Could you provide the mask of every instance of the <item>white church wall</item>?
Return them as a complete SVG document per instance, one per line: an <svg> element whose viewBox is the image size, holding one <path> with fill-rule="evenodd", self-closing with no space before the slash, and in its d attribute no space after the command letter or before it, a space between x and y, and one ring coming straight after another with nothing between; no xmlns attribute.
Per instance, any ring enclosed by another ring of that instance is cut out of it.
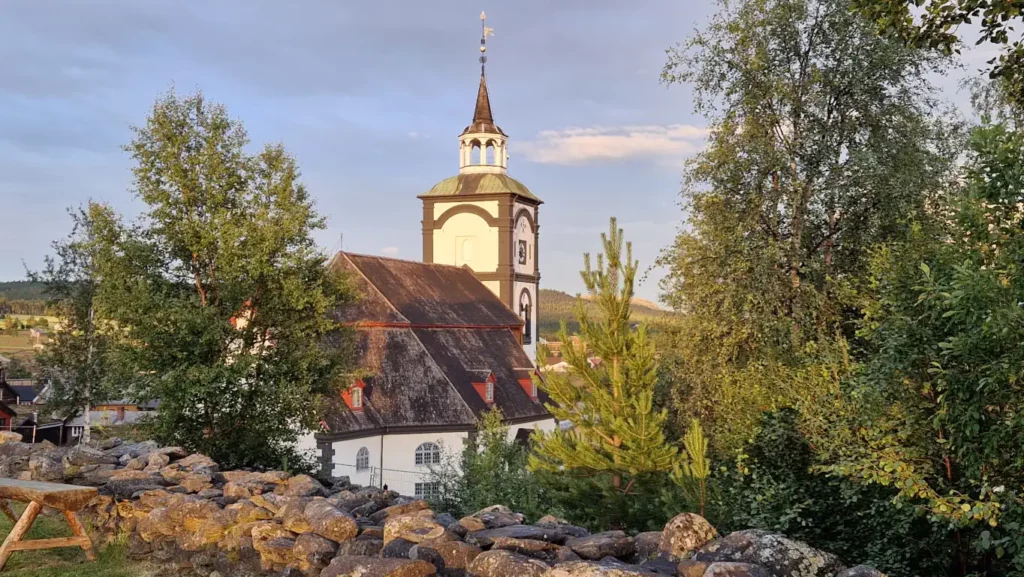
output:
<svg viewBox="0 0 1024 577"><path fill-rule="evenodd" d="M497 228L492 228L480 216L470 213L460 213L449 218L440 229L434 229L433 262L458 266L467 265L476 272L492 272L498 269L498 238L499 232Z"/></svg>
<svg viewBox="0 0 1024 577"><path fill-rule="evenodd" d="M468 433L462 432L443 432L393 435L373 436L332 442L333 453L333 476L348 475L353 483L364 485L373 484L379 486L382 482L401 494L411 496L415 494L416 483L429 482L430 467L426 465L415 465L415 450L423 443L431 442L439 445L443 453L457 454L461 452ZM362 470L356 470L356 459L359 449L365 447L369 453L369 468ZM378 476L371 478L372 472Z"/></svg>

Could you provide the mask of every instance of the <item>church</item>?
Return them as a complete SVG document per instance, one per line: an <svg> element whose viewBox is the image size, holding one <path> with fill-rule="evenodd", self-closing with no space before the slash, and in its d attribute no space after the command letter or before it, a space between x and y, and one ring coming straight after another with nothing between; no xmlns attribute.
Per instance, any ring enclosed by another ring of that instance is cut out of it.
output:
<svg viewBox="0 0 1024 577"><path fill-rule="evenodd" d="M443 453L458 454L486 410L501 409L511 438L525 439L534 429L552 430L556 423L544 406L547 397L535 385L539 273L538 244L540 198L508 174L508 137L494 121L486 81L486 38L490 30L484 26L481 41L481 71L472 121L458 137L458 174L440 182L418 197L422 203L422 262L340 252L329 263L352 277L363 297L355 304L337 312L339 322L355 329L359 376L338 398L330 398L320 433L314 436L324 471L335 476L349 476L355 484L386 486L403 494L431 498L439 488L429 480L430 467L441 463Z"/></svg>

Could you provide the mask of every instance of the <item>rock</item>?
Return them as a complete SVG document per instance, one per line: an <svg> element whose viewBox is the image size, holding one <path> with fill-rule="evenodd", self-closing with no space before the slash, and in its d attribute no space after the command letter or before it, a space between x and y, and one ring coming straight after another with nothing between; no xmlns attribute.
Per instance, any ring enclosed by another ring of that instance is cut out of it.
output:
<svg viewBox="0 0 1024 577"><path fill-rule="evenodd" d="M218 464L209 457L201 454L192 454L181 459L173 464L181 470L189 470L192 472L216 472L219 468Z"/></svg>
<svg viewBox="0 0 1024 577"><path fill-rule="evenodd" d="M204 489L196 493L196 496L203 499L216 499L224 495L221 489L208 488L210 489Z"/></svg>
<svg viewBox="0 0 1024 577"><path fill-rule="evenodd" d="M660 550L674 559L680 560L693 551L702 547L717 536L715 529L702 516L692 513L682 513L669 521L665 526L662 535Z"/></svg>
<svg viewBox="0 0 1024 577"><path fill-rule="evenodd" d="M304 513L309 501L303 498L290 498L289 502L284 505L274 517L280 520L285 528L297 534L313 533L314 529L306 518Z"/></svg>
<svg viewBox="0 0 1024 577"><path fill-rule="evenodd" d="M468 533L465 537L465 541L486 549L490 547L495 537L506 537L520 539L530 539L541 540L559 544L565 544L567 539L566 535L556 528L525 525L514 525L505 527Z"/></svg>
<svg viewBox="0 0 1024 577"><path fill-rule="evenodd" d="M357 517L369 517L382 509L382 505L374 500L369 500L359 505L351 508L350 510L353 515ZM345 506L339 506L339 508L345 509ZM356 501L348 501L349 505L350 504Z"/></svg>
<svg viewBox="0 0 1024 577"><path fill-rule="evenodd" d="M250 501L242 501L228 506L224 510L235 512L235 523L248 523L258 521L266 521L274 518L274 514L270 511L261 507Z"/></svg>
<svg viewBox="0 0 1024 577"><path fill-rule="evenodd" d="M787 577L830 577L839 572L842 567L835 556L812 548L804 543L789 539L781 535L761 530L746 530L736 532L711 542L700 549L692 556L694 560L711 562L732 561L759 565L765 568L769 575Z"/></svg>
<svg viewBox="0 0 1024 577"><path fill-rule="evenodd" d="M349 540L340 544L337 553L338 555L361 556L374 556L379 555L384 546L383 540L376 538L365 538L361 535L355 539Z"/></svg>
<svg viewBox="0 0 1024 577"><path fill-rule="evenodd" d="M213 488L211 475L202 473L189 473L179 480L178 484L192 493L198 493L205 490Z"/></svg>
<svg viewBox="0 0 1024 577"><path fill-rule="evenodd" d="M518 539L506 537L497 537L493 539L491 550L507 550L525 556L550 562L556 559L560 546L546 541L529 539Z"/></svg>
<svg viewBox="0 0 1024 577"><path fill-rule="evenodd" d="M31 456L28 463L28 470L31 480L51 482L59 482L63 481L64 475L64 466L62 462L62 455L54 452L46 452L37 454Z"/></svg>
<svg viewBox="0 0 1024 577"><path fill-rule="evenodd" d="M386 558L408 559L409 553L416 543L399 538L398 538L384 544L384 546L380 552L380 556Z"/></svg>
<svg viewBox="0 0 1024 577"><path fill-rule="evenodd" d="M541 518L535 525L540 527L544 527L556 529L568 537L583 537L591 534L587 529L573 525L564 519L548 515Z"/></svg>
<svg viewBox="0 0 1024 577"><path fill-rule="evenodd" d="M161 490L165 488L166 483L159 483L149 478L145 479L111 480L100 488L100 494L106 495L110 495L118 499L129 499L136 493L142 491Z"/></svg>
<svg viewBox="0 0 1024 577"><path fill-rule="evenodd" d="M157 449L152 452L167 456L171 462L188 456L188 453L183 447L166 447Z"/></svg>
<svg viewBox="0 0 1024 577"><path fill-rule="evenodd" d="M270 569L278 565L286 565L294 560L294 555L293 550L296 542L291 538L277 537L261 543L257 549L264 564L264 569Z"/></svg>
<svg viewBox="0 0 1024 577"><path fill-rule="evenodd" d="M435 539L440 537L445 533L445 528L437 523L429 510L387 518L384 523L384 540L385 544L396 538L401 538L416 543L429 539Z"/></svg>
<svg viewBox="0 0 1024 577"><path fill-rule="evenodd" d="M567 525L571 523L566 519L551 515L545 515L538 520L536 524L539 525Z"/></svg>
<svg viewBox="0 0 1024 577"><path fill-rule="evenodd" d="M573 561L564 563L560 563L545 573L545 577L650 577L651 574L640 569L627 566L615 565L593 561Z"/></svg>
<svg viewBox="0 0 1024 577"><path fill-rule="evenodd" d="M306 475L300 475L290 478L286 483L279 486L275 493L286 496L310 497L315 496L322 496L326 495L326 490L318 481Z"/></svg>
<svg viewBox="0 0 1024 577"><path fill-rule="evenodd" d="M643 562L652 559L658 555L662 539L662 532L643 532L635 536L634 539L636 546L636 554L638 562Z"/></svg>
<svg viewBox="0 0 1024 577"><path fill-rule="evenodd" d="M626 558L636 553L636 546L633 539L621 531L610 531L583 537L570 539L565 544L582 558L590 560L599 560L606 557Z"/></svg>
<svg viewBox="0 0 1024 577"><path fill-rule="evenodd" d="M358 525L351 516L333 506L325 500L313 500L308 503L304 510L304 516L315 533L339 543L355 537L359 531Z"/></svg>
<svg viewBox="0 0 1024 577"><path fill-rule="evenodd" d="M408 503L393 505L376 512L369 516L370 520L376 523L383 523L387 518L410 514L415 512L429 509L429 504L424 500L417 500Z"/></svg>
<svg viewBox="0 0 1024 577"><path fill-rule="evenodd" d="M69 451L64 457L64 462L65 466L69 465L77 467L81 467L91 465L113 465L117 463L117 459L98 450L88 446L80 445Z"/></svg>
<svg viewBox="0 0 1024 577"><path fill-rule="evenodd" d="M416 545L417 555L422 551L431 550L441 557L444 563L444 574L450 577L460 577L466 574L470 565L476 557L482 553L481 548L459 541L438 541L434 540L421 543Z"/></svg>
<svg viewBox="0 0 1024 577"><path fill-rule="evenodd" d="M469 531L480 531L488 529L494 529L514 525L522 524L523 518L522 514L515 513L506 507L501 505L494 505L478 511L460 520L459 523Z"/></svg>
<svg viewBox="0 0 1024 577"><path fill-rule="evenodd" d="M103 451L107 451L114 448L122 445L123 443L122 439L118 437L114 437L103 441L99 444L99 449Z"/></svg>
<svg viewBox="0 0 1024 577"><path fill-rule="evenodd" d="M251 499L252 502L257 505L271 511L276 514L286 502L281 496L271 493L267 494L254 495Z"/></svg>
<svg viewBox="0 0 1024 577"><path fill-rule="evenodd" d="M647 560L640 564L640 568L660 575L675 576L678 570L678 564L674 562L665 556L658 556Z"/></svg>
<svg viewBox="0 0 1024 577"><path fill-rule="evenodd" d="M424 561L401 559L352 556L340 556L334 558L326 569L321 572L320 577L429 577L436 574L436 568L431 564Z"/></svg>
<svg viewBox="0 0 1024 577"><path fill-rule="evenodd" d="M872 567L865 565L859 565L844 570L837 574L836 577L887 577L885 574Z"/></svg>
<svg viewBox="0 0 1024 577"><path fill-rule="evenodd" d="M560 546L556 554L556 557L554 561L556 564L574 561L580 561L583 559L570 548L566 546Z"/></svg>
<svg viewBox="0 0 1024 577"><path fill-rule="evenodd" d="M146 468L159 470L166 466L170 463L170 456L158 452L154 452L149 454L147 461Z"/></svg>
<svg viewBox="0 0 1024 577"><path fill-rule="evenodd" d="M299 563L299 568L303 571L308 573L314 568L322 568L328 565L335 555L338 545L332 541L320 536L310 533L299 535L295 540L292 555Z"/></svg>
<svg viewBox="0 0 1024 577"><path fill-rule="evenodd" d="M549 568L546 564L538 560L504 550L493 550L481 553L474 558L468 569L469 573L478 577L539 577L547 572Z"/></svg>
<svg viewBox="0 0 1024 577"><path fill-rule="evenodd" d="M676 571L677 577L702 577L710 564L706 562L690 560L682 560L677 566Z"/></svg>
<svg viewBox="0 0 1024 577"><path fill-rule="evenodd" d="M710 565L703 574L703 577L771 577L763 567L754 564L733 562L717 562Z"/></svg>
<svg viewBox="0 0 1024 577"><path fill-rule="evenodd" d="M446 567L443 557L435 550L416 544L410 550L408 554L410 559L424 561L431 563L439 573L443 573Z"/></svg>

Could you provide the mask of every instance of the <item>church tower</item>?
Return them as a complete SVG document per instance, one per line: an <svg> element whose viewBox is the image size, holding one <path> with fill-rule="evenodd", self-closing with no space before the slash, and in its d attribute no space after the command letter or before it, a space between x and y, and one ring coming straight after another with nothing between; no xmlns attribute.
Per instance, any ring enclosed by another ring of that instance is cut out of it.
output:
<svg viewBox="0 0 1024 577"><path fill-rule="evenodd" d="M524 320L522 343L530 359L536 358L538 289L540 276L538 258L539 206L543 202L521 183L507 175L508 163L507 135L494 123L485 77L486 39L492 30L485 25L485 15L481 14L483 30L480 49L481 72L472 123L459 135L459 174L442 181L419 197L423 202L423 258L425 262L470 267L478 279Z"/></svg>

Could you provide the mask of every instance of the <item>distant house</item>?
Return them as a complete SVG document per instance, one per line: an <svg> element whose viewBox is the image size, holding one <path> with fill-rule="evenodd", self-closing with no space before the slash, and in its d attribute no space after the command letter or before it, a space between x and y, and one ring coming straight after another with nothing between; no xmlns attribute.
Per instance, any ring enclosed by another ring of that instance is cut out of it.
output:
<svg viewBox="0 0 1024 577"><path fill-rule="evenodd" d="M148 416L152 416L160 404L156 401L143 404L124 399L98 403L90 409L88 423L93 427L131 425L136 424ZM69 432L69 439L73 441L81 437L87 422L84 413L66 421Z"/></svg>
<svg viewBox="0 0 1024 577"><path fill-rule="evenodd" d="M17 412L5 403L0 402L0 430L9 430L17 418L18 417Z"/></svg>
<svg viewBox="0 0 1024 577"><path fill-rule="evenodd" d="M25 379L8 379L8 383L17 395L17 405L28 405L32 404L38 395L35 380L30 378Z"/></svg>

